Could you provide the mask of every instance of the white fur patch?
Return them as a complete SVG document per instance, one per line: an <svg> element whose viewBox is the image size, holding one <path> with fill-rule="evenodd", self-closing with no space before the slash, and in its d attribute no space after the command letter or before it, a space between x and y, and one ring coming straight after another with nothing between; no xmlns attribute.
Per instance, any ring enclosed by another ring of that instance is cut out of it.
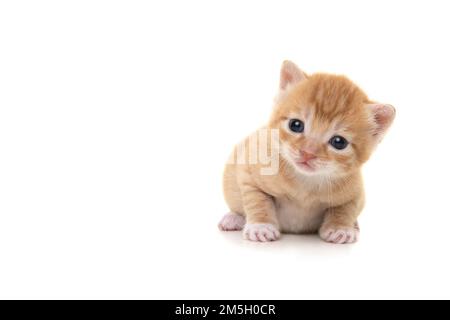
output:
<svg viewBox="0 0 450 320"><path fill-rule="evenodd" d="M258 223L254 224L246 224L244 230L243 235L245 239L253 241L266 242L270 241L274 241L280 238L280 233L276 226L269 224L261 224Z"/></svg>
<svg viewBox="0 0 450 320"><path fill-rule="evenodd" d="M323 204L310 203L301 200L295 201L285 198L275 198L275 204L279 226L282 232L291 233L301 233L316 232L319 228L323 221L323 215L326 208Z"/></svg>
<svg viewBox="0 0 450 320"><path fill-rule="evenodd" d="M355 228L327 228L319 230L319 234L324 241L337 244L348 244L357 242L359 238L359 230Z"/></svg>
<svg viewBox="0 0 450 320"><path fill-rule="evenodd" d="M245 224L245 219L246 218L241 215L232 212L228 212L220 221L218 226L220 230L225 231L233 231L242 230Z"/></svg>

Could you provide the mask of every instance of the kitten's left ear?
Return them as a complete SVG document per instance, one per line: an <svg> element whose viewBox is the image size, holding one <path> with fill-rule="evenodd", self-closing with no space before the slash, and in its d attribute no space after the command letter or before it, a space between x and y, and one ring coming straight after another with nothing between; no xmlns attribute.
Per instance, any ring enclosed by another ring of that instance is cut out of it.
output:
<svg viewBox="0 0 450 320"><path fill-rule="evenodd" d="M373 132L374 138L379 142L380 142L391 125L394 119L396 114L396 110L392 105L386 104L367 104L372 116L375 123L375 128Z"/></svg>
<svg viewBox="0 0 450 320"><path fill-rule="evenodd" d="M306 79L308 77L307 76L301 69L297 67L297 65L292 62L288 60L285 60L282 65L280 73L280 90L284 90L289 86L296 83L300 82Z"/></svg>

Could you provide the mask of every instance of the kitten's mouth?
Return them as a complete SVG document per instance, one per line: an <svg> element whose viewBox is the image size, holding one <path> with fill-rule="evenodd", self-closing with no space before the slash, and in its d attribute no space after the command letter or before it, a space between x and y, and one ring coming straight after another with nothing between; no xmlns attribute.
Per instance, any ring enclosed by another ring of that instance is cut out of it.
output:
<svg viewBox="0 0 450 320"><path fill-rule="evenodd" d="M287 153L287 157L294 166L300 171L304 173L310 173L312 174L317 172L317 168L313 165L311 159L307 159L307 160L300 157L290 150Z"/></svg>
<svg viewBox="0 0 450 320"><path fill-rule="evenodd" d="M297 160L299 161L295 161L296 165L303 170L310 172L314 171L316 169L307 161L301 161Z"/></svg>

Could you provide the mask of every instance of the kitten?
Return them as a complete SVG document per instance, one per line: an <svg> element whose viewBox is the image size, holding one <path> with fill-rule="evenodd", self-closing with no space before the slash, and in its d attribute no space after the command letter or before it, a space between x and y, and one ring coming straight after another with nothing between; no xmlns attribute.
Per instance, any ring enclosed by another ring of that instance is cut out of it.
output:
<svg viewBox="0 0 450 320"><path fill-rule="evenodd" d="M391 105L375 103L369 100L365 93L346 77L326 74L307 75L291 62L286 60L281 67L280 88L271 117L266 127L251 135L237 145L224 173L224 195L231 212L225 215L219 224L221 230L243 230L244 238L254 241L273 241L280 238L280 233L309 233L318 232L320 237L327 242L344 244L356 242L359 235L357 218L364 206L364 195L361 168L383 137L395 117L395 110ZM269 162L276 163L276 171L265 170ZM266 159L261 160L264 148L268 148ZM267 137L276 137L267 141Z"/></svg>

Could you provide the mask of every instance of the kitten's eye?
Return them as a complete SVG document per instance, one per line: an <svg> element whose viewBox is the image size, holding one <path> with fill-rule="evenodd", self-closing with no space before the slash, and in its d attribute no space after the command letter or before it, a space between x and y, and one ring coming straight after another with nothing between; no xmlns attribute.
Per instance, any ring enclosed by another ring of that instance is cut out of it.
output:
<svg viewBox="0 0 450 320"><path fill-rule="evenodd" d="M291 119L289 122L289 127L291 131L298 133L300 133L304 131L304 124L301 120L297 119Z"/></svg>
<svg viewBox="0 0 450 320"><path fill-rule="evenodd" d="M341 136L335 136L331 138L329 142L335 149L341 150L346 148L348 144L348 141L344 138Z"/></svg>

